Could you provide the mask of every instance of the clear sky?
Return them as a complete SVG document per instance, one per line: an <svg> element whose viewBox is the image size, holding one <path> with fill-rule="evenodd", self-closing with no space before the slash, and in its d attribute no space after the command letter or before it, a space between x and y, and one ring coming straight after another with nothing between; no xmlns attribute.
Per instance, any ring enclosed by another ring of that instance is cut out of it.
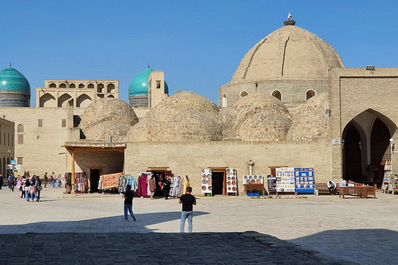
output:
<svg viewBox="0 0 398 265"><path fill-rule="evenodd" d="M299 26L315 34L334 47L347 67L364 67L369 64L378 67L398 67L398 48L397 19L398 1L338 0L333 1L315 0L311 1L219 0L115 0L111 1L105 0L73 0L63 1L49 0L9 1L1 0L1 15L0 70L6 68L9 62L27 78L31 87L31 106L35 106L35 88L44 86L44 79L120 79L120 98L128 102L128 87L132 79L149 64L153 70L164 70L171 96L179 90L192 91L204 96L218 104L218 87L230 81L233 74L246 52L265 36L281 27L289 11Z"/></svg>

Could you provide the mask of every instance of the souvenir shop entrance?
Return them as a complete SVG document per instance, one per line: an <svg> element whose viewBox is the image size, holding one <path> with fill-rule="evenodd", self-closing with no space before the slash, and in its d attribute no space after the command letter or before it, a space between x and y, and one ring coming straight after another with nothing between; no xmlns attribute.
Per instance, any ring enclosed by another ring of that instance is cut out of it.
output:
<svg viewBox="0 0 398 265"><path fill-rule="evenodd" d="M71 192L73 195L76 191L76 172L82 172L88 176L88 192L98 192L98 186L100 175L111 174L117 172L123 172L124 164L124 149L126 148L126 144L112 143L91 143L67 142L64 146L70 154L70 160L68 162L68 171L71 172Z"/></svg>
<svg viewBox="0 0 398 265"><path fill-rule="evenodd" d="M212 171L212 195L226 195L226 168L210 168Z"/></svg>
<svg viewBox="0 0 398 265"><path fill-rule="evenodd" d="M172 176L172 171L167 167L148 167L148 168L147 172L151 172L153 175L157 184L159 183L160 179L161 175L162 176L164 180L167 176ZM163 194L163 192L158 184L156 187L155 196L162 196Z"/></svg>
<svg viewBox="0 0 398 265"><path fill-rule="evenodd" d="M91 193L96 192L98 192L98 187L100 176L100 169L90 169L90 191Z"/></svg>

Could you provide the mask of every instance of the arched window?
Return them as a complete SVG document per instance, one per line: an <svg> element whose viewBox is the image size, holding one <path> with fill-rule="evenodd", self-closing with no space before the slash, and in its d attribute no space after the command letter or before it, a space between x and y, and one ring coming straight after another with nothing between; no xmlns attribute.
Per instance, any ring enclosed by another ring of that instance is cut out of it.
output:
<svg viewBox="0 0 398 265"><path fill-rule="evenodd" d="M241 92L240 96L243 97L247 96L249 94L245 91L244 91L242 92Z"/></svg>
<svg viewBox="0 0 398 265"><path fill-rule="evenodd" d="M113 93L114 88L115 90L115 85L113 84L108 84L107 87L107 92L109 93Z"/></svg>
<svg viewBox="0 0 398 265"><path fill-rule="evenodd" d="M66 84L65 83L61 83L59 87L62 88L66 88Z"/></svg>
<svg viewBox="0 0 398 265"><path fill-rule="evenodd" d="M56 88L56 84L54 83L52 83L48 86L51 88Z"/></svg>
<svg viewBox="0 0 398 265"><path fill-rule="evenodd" d="M57 107L56 104L56 100L54 96L49 93L47 93L41 97L40 98L39 106L42 107Z"/></svg>
<svg viewBox="0 0 398 265"><path fill-rule="evenodd" d="M97 92L98 93L103 93L103 90L104 86L101 82L99 85L98 83Z"/></svg>
<svg viewBox="0 0 398 265"><path fill-rule="evenodd" d="M18 133L22 132L21 133L24 132L24 128L23 124L19 124L17 127L17 132L20 132Z"/></svg>
<svg viewBox="0 0 398 265"><path fill-rule="evenodd" d="M92 100L91 99L88 95L84 94L80 95L77 99L77 102L76 107L87 107L91 104Z"/></svg>
<svg viewBox="0 0 398 265"><path fill-rule="evenodd" d="M88 86L88 88L94 88L94 86L91 82Z"/></svg>
<svg viewBox="0 0 398 265"><path fill-rule="evenodd" d="M227 107L227 97L225 93L222 98L222 107Z"/></svg>
<svg viewBox="0 0 398 265"><path fill-rule="evenodd" d="M108 98L114 98L114 96L113 95L109 95Z"/></svg>
<svg viewBox="0 0 398 265"><path fill-rule="evenodd" d="M63 94L62 96L58 98L58 107L64 107L73 106L73 98L68 94Z"/></svg>
<svg viewBox="0 0 398 265"><path fill-rule="evenodd" d="M75 88L77 86L73 83L72 82L69 86L69 88Z"/></svg>
<svg viewBox="0 0 398 265"><path fill-rule="evenodd" d="M276 98L280 100L281 102L281 95L280 91L276 90L274 90L271 95Z"/></svg>
<svg viewBox="0 0 398 265"><path fill-rule="evenodd" d="M79 88L84 88L85 87L84 84L80 83L79 86Z"/></svg>
<svg viewBox="0 0 398 265"><path fill-rule="evenodd" d="M306 101L310 99L311 98L316 95L316 92L313 90L308 90L306 93L306 98L305 96L306 100L305 98Z"/></svg>

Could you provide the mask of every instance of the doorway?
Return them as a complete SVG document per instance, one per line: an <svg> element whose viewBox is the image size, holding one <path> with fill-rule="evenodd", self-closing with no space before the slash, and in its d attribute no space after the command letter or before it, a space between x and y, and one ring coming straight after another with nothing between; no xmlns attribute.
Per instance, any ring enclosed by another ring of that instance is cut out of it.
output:
<svg viewBox="0 0 398 265"><path fill-rule="evenodd" d="M213 170L212 175L212 194L215 195L224 194L224 188L225 176L225 172L214 172Z"/></svg>
<svg viewBox="0 0 398 265"><path fill-rule="evenodd" d="M90 187L90 191L91 193L95 192L99 192L98 187L100 176L100 170L98 169L90 169L90 183L91 183Z"/></svg>

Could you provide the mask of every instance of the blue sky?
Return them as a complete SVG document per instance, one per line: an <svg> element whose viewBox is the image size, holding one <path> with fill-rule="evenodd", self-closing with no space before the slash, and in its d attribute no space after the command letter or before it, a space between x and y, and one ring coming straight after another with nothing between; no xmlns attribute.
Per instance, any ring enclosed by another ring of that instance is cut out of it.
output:
<svg viewBox="0 0 398 265"><path fill-rule="evenodd" d="M155 0L137 1L133 0L93 1L84 0L52 1L37 0L33 1L2 1L0 18L2 37L0 43L0 70L6 68L9 62L27 78L30 83L32 93L31 106L35 106L35 88L44 86L44 79L120 79L120 98L128 102L128 87L132 79L149 64L153 70L164 70L171 96L179 90L192 91L204 96L217 103L218 97L218 87L229 81L245 53L261 39L281 27L289 11L297 22L297 26L301 27L315 34L333 46L340 55L347 67L364 67L369 64L378 67L398 67L398 54L395 49L398 45L397 20L398 1L318 1L202 0L198 1L188 0Z"/></svg>

